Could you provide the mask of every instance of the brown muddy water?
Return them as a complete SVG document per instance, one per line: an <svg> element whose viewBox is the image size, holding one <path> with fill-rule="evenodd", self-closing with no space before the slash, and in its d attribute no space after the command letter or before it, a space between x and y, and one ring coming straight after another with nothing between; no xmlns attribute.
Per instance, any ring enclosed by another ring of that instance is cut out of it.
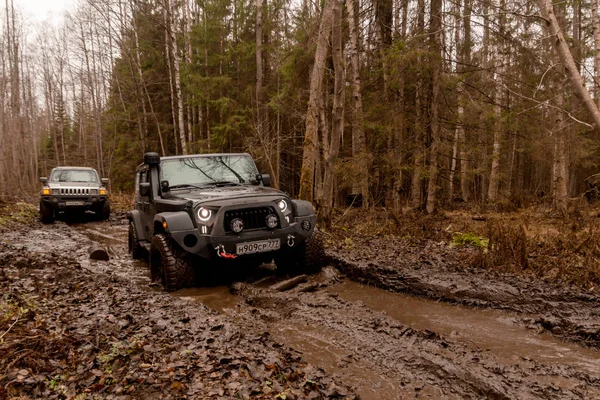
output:
<svg viewBox="0 0 600 400"><path fill-rule="evenodd" d="M475 350L491 351L503 363L514 363L520 360L534 360L544 364L559 365L569 364L587 372L591 375L600 376L600 360L598 352L572 343L563 342L549 334L539 333L516 324L516 316L501 311L474 309L390 292L352 282L348 282L332 287L330 291L349 301L361 302L370 309L384 313L403 324L418 330L429 330L465 343Z"/></svg>
<svg viewBox="0 0 600 400"><path fill-rule="evenodd" d="M569 366L592 377L600 378L600 361L597 351L571 343L566 343L548 334L540 333L516 324L516 317L503 311L474 309L391 292L349 281L327 288L328 293L387 316L416 330L436 332L454 342L460 342L476 352L490 352L502 366L521 365L525 367L534 363L546 365ZM326 327L286 322L281 324L276 322L269 328L272 337L286 346L301 352L304 359L312 364L322 366L327 372L339 375L348 383L356 387L359 395L364 399L399 398L414 398L414 389L405 387L393 377L389 377L368 359L352 359L351 351L343 346L344 341L339 333ZM242 298L231 293L227 286L209 288L195 288L178 291L174 295L190 301L196 301L236 319L244 306ZM566 377L547 376L548 384L563 388L575 387L577 383ZM438 398L441 394L434 385L424 385L419 391L419 398Z"/></svg>

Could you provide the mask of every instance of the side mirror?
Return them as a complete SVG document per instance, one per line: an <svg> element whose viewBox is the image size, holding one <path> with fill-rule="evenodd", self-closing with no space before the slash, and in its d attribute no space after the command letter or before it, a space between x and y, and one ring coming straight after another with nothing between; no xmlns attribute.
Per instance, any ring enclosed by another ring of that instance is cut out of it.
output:
<svg viewBox="0 0 600 400"><path fill-rule="evenodd" d="M169 192L170 191L169 182L168 180L162 180L160 183L161 189L163 193Z"/></svg>
<svg viewBox="0 0 600 400"><path fill-rule="evenodd" d="M109 179L107 178L102 178L101 181L104 185L107 185L109 183Z"/></svg>
<svg viewBox="0 0 600 400"><path fill-rule="evenodd" d="M41 183L46 184L47 184L48 180L48 178L46 177L40 177L39 179Z"/></svg>
<svg viewBox="0 0 600 400"><path fill-rule="evenodd" d="M271 185L271 181L270 176L269 174L262 174L261 176L261 180L263 183L263 185L267 187Z"/></svg>
<svg viewBox="0 0 600 400"><path fill-rule="evenodd" d="M139 191L140 195L145 197L150 196L151 192L151 188L150 183L147 182L143 182L139 184Z"/></svg>

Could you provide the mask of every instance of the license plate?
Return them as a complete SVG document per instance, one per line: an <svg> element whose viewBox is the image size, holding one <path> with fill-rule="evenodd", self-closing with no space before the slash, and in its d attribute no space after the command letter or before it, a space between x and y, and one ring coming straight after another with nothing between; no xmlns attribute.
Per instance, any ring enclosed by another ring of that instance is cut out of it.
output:
<svg viewBox="0 0 600 400"><path fill-rule="evenodd" d="M64 203L68 206L84 206L84 202L82 201L67 201Z"/></svg>
<svg viewBox="0 0 600 400"><path fill-rule="evenodd" d="M266 240L251 242L237 244L236 248L236 252L238 255L249 254L278 250L280 247L280 239L269 239L271 240Z"/></svg>

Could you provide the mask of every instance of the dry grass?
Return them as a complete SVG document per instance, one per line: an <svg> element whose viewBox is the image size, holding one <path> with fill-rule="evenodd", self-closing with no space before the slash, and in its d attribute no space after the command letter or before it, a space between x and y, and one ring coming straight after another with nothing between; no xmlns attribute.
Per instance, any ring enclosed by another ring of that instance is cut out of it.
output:
<svg viewBox="0 0 600 400"><path fill-rule="evenodd" d="M119 212L126 212L132 210L134 206L134 197L133 193L129 192L111 192L110 195L111 207L112 211Z"/></svg>
<svg viewBox="0 0 600 400"><path fill-rule="evenodd" d="M569 211L565 213L556 213L547 205L538 205L512 212L484 211L474 213L464 209L444 212L431 216L415 213L400 214L384 209L365 211L358 209L338 210L334 218L333 235L340 237L356 235L379 236L395 235L418 242L424 240L444 241L450 244L456 241L456 235L468 235L490 241L484 246L473 246L479 249L479 256L467 260L472 266L531 276L541 279L576 285L587 288L600 286L600 214L597 207L577 200L571 203Z"/></svg>

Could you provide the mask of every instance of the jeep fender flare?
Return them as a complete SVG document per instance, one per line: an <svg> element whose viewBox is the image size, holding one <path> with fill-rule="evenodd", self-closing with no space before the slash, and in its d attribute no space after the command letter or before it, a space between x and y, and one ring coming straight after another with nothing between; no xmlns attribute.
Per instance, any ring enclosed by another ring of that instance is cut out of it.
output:
<svg viewBox="0 0 600 400"><path fill-rule="evenodd" d="M295 218L296 217L301 217L314 216L315 214L312 203L308 201L302 200L292 200L292 205Z"/></svg>
<svg viewBox="0 0 600 400"><path fill-rule="evenodd" d="M146 232L143 225L141 221L141 216L139 211L137 210L133 210L128 212L127 217L129 221L133 223L136 234L139 242L140 241L147 241L148 239L146 236Z"/></svg>
<svg viewBox="0 0 600 400"><path fill-rule="evenodd" d="M189 214L184 211L179 211L175 212L164 212L155 215L154 222L154 234L165 232L168 233L182 231L191 231L196 228ZM164 225L166 222L166 228Z"/></svg>

